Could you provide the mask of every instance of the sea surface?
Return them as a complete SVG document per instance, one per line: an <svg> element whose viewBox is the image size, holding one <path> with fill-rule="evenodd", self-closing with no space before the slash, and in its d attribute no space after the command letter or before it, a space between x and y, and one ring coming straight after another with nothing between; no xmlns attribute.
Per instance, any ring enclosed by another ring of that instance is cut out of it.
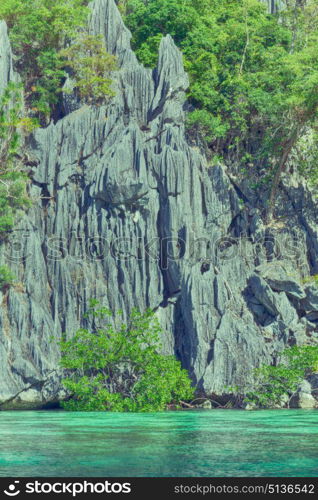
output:
<svg viewBox="0 0 318 500"><path fill-rule="evenodd" d="M314 477L318 475L318 411L294 410L245 411L233 410L202 410L143 414L103 413L72 413L59 411L0 412L0 476L112 477L230 477L252 476L283 477Z"/></svg>

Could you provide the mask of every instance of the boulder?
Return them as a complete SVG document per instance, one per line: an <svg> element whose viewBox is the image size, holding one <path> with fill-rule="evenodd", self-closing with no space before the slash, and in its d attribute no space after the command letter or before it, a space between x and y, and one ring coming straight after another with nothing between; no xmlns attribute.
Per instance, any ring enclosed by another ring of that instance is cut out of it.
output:
<svg viewBox="0 0 318 500"><path fill-rule="evenodd" d="M290 402L290 408L312 409L316 408L317 406L317 402L315 398L310 394L299 391L295 396L293 396Z"/></svg>
<svg viewBox="0 0 318 500"><path fill-rule="evenodd" d="M245 404L244 408L246 411L250 411L257 410L258 408L256 404L250 402Z"/></svg>
<svg viewBox="0 0 318 500"><path fill-rule="evenodd" d="M317 403L316 399L312 396L312 388L311 384L308 380L304 380L301 384L296 394L291 398L290 403L290 408L313 409L317 407Z"/></svg>
<svg viewBox="0 0 318 500"><path fill-rule="evenodd" d="M311 392L312 396L317 400L318 403L318 373L315 373L307 377L307 380L311 387Z"/></svg>
<svg viewBox="0 0 318 500"><path fill-rule="evenodd" d="M287 326L294 325L295 329L299 319L296 310L291 304L284 292L277 293L273 291L266 281L257 274L253 274L249 280L250 289L256 299L265 309L267 313L273 317L268 321L273 321L274 318L279 318ZM257 315L261 315L262 312L259 307L254 303L253 305L253 299L250 299L251 302L250 307ZM265 326L266 326L266 323L261 323Z"/></svg>
<svg viewBox="0 0 318 500"><path fill-rule="evenodd" d="M213 409L213 405L212 405L211 401L207 400L202 403L197 405L198 408L207 409Z"/></svg>
<svg viewBox="0 0 318 500"><path fill-rule="evenodd" d="M294 271L289 263L272 262L270 263L266 263L261 265L256 268L256 272L268 283L272 290L280 292L284 292L288 295L297 299L303 299L307 296L303 288L297 280L298 278Z"/></svg>

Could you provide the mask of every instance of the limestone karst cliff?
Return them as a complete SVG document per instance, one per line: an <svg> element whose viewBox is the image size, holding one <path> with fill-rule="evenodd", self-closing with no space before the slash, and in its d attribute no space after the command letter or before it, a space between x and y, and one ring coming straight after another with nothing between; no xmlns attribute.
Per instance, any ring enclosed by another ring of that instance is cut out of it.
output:
<svg viewBox="0 0 318 500"><path fill-rule="evenodd" d="M317 203L308 188L296 178L284 177L281 188L279 217L275 224L264 226L255 193L245 181L241 181L220 165L210 164L198 147L187 140L185 126L187 76L183 68L182 57L169 35L161 42L158 65L154 72L140 65L130 47L130 37L113 0L94 0L90 22L91 33L104 35L107 49L118 57L120 69L113 76L116 95L107 105L96 107L77 102L65 96L65 116L57 122L35 131L26 145L31 181L29 190L34 204L20 220L9 240L0 246L1 262L11 266L20 284L0 293L0 401L8 406L40 407L57 400L61 395L58 368L59 351L50 336L67 332L70 336L80 324L90 298L96 298L113 310L150 307L155 310L165 332L164 343L167 352L175 352L201 389L208 393L223 394L228 386L244 383L253 367L264 361L268 362L287 345L310 341L318 336L318 291L313 285L303 283L302 278L318 271L317 257L318 253ZM0 23L0 93L11 79L17 78L12 69L12 57L5 24Z"/></svg>

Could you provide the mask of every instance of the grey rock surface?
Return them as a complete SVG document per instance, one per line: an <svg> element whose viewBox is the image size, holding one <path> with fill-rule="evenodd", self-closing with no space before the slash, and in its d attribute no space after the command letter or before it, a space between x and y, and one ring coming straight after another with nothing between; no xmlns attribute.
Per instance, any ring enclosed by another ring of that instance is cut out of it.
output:
<svg viewBox="0 0 318 500"><path fill-rule="evenodd" d="M0 96L7 86L9 82L15 82L18 78L16 73L14 72L13 67L12 55L10 43L9 41L7 27L5 22L0 20Z"/></svg>
<svg viewBox="0 0 318 500"><path fill-rule="evenodd" d="M311 394L301 392L297 393L298 394L292 398L290 402L290 408L311 409L315 409L317 406L317 402Z"/></svg>
<svg viewBox="0 0 318 500"><path fill-rule="evenodd" d="M307 378L307 380L311 387L310 391L312 396L316 399L317 403L317 407L318 405L318 373L316 373L311 375Z"/></svg>
<svg viewBox="0 0 318 500"><path fill-rule="evenodd" d="M269 13L275 13L284 8L286 5L284 1L285 0L260 0L265 4L266 4Z"/></svg>
<svg viewBox="0 0 318 500"><path fill-rule="evenodd" d="M318 406L317 401L312 394L313 389L311 384L308 380L304 380L300 386L296 394L291 398L290 403L290 408L313 409Z"/></svg>
<svg viewBox="0 0 318 500"><path fill-rule="evenodd" d="M229 385L244 385L254 367L274 359L287 344L313 342L317 327L305 314L318 310L316 293L301 285L301 278L314 272L317 264L317 204L306 186L285 190L284 209L289 211L288 223L281 227L265 227L257 211L243 199L238 188L223 166L210 164L197 147L188 145L185 129L185 92L189 84L180 53L169 35L161 42L157 69L153 71L140 65L130 47L130 33L124 25L113 0L94 0L89 32L104 35L107 48L118 57L119 69L113 76L116 97L100 108L78 104L64 107L70 112L61 120L35 132L28 142L28 152L34 163L30 188L33 206L19 222L8 242L1 246L1 261L13 269L20 283L0 295L0 401L5 402L2 407L41 407L63 398L58 367L59 349L50 339L64 332L70 337L82 323L90 298L96 298L112 310L123 309L126 315L133 307L154 309L164 330L163 339L165 351L176 354L200 388L208 394L223 394ZM3 22L0 26L0 66L0 90L12 76L11 54ZM283 269L293 266L293 278L270 273L268 266L271 261L281 262Z"/></svg>

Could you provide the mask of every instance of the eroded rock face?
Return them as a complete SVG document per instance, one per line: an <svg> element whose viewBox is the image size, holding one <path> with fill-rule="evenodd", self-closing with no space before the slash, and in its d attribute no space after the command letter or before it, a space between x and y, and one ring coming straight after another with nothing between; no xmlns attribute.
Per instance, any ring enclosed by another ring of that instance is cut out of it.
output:
<svg viewBox="0 0 318 500"><path fill-rule="evenodd" d="M163 328L165 352L176 353L199 387L207 393L223 394L227 386L244 384L253 368L261 363L269 362L288 344L312 341L317 335L317 321L305 317L309 305L317 311L316 298L301 285L300 277L309 275L317 264L317 206L304 186L288 191L290 216L285 226L276 229L265 227L258 213L223 167L209 164L198 148L188 145L185 132L185 93L188 83L181 55L169 35L162 40L157 68L154 72L141 66L130 48L130 34L124 25L113 0L94 0L89 31L104 34L108 50L117 55L120 68L113 78L117 96L104 106L92 107L68 101L65 108L71 112L57 123L36 131L28 142L28 154L32 160L32 180L30 192L35 204L20 221L8 244L1 246L1 260L12 268L23 286L16 286L0 296L0 401L7 401L6 406L42 406L63 397L58 370L59 351L51 336L72 335L83 319L90 298L96 298L112 310L123 309L126 314L134 307L155 309ZM270 260L279 260L285 267L293 266L294 276L270 277L267 265ZM5 64L4 74L11 75L11 57L4 25L0 25L5 42L0 45ZM300 203L308 202L303 210Z"/></svg>
<svg viewBox="0 0 318 500"><path fill-rule="evenodd" d="M0 21L0 94L2 94L9 82L15 82L18 78L16 74L13 69L12 54L10 44L8 37L7 27L5 21Z"/></svg>

